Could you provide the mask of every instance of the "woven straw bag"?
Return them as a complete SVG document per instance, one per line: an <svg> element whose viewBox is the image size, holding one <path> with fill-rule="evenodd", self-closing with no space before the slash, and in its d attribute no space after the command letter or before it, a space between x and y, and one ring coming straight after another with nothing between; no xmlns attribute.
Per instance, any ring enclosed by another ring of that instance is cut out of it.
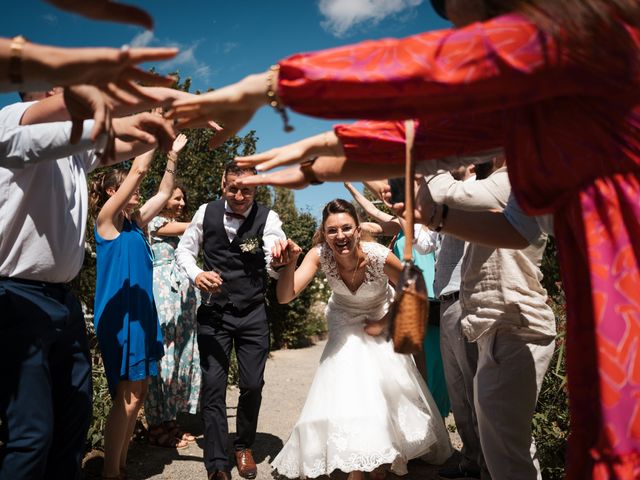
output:
<svg viewBox="0 0 640 480"><path fill-rule="evenodd" d="M420 268L415 265L412 259L414 232L414 184L415 168L412 154L415 132L413 120L405 121L406 140L405 207L405 243L403 255L403 269L396 290L396 295L391 310L389 331L393 341L395 351L399 353L417 353L421 351L426 330L428 314L428 296L423 274Z"/></svg>

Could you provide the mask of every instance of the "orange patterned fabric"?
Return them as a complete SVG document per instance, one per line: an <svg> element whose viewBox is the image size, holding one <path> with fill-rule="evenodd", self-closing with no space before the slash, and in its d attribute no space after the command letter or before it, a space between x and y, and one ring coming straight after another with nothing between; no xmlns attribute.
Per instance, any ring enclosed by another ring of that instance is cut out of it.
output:
<svg viewBox="0 0 640 480"><path fill-rule="evenodd" d="M514 194L529 213L553 213L568 306L567 361L572 414L567 476L570 480L640 478L640 168L640 84L637 51L625 58L612 54L611 65L593 69L574 63L548 36L523 17L511 14L456 30L431 32L400 40L382 40L292 57L280 63L279 94L286 105L306 114L335 118L364 118L370 121L335 127L350 160L365 162L402 162L404 158L404 132L400 120L417 117L416 157L420 159L468 153L504 145Z"/></svg>

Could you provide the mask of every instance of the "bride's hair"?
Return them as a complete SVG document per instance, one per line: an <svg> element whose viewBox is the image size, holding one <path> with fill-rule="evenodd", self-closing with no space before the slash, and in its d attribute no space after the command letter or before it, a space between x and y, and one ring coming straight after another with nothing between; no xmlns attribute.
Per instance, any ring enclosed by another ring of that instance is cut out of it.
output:
<svg viewBox="0 0 640 480"><path fill-rule="evenodd" d="M312 241L313 246L320 244L325 242L324 229L326 221L329 216L334 214L345 213L352 217L357 228L361 225L354 205L350 202L343 199L334 199L325 205L322 212L322 223L314 235ZM367 235L362 235L361 240L367 241L371 239Z"/></svg>

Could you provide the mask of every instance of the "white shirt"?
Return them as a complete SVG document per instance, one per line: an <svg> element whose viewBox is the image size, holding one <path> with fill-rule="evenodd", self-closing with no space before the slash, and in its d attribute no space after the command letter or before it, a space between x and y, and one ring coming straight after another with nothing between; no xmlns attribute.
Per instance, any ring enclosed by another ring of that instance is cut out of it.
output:
<svg viewBox="0 0 640 480"><path fill-rule="evenodd" d="M12 127L0 125L0 167L15 168L21 168L28 167L38 162L54 160L69 156L78 152L95 149L99 151L107 136L101 135L95 145L91 139L90 134L94 124L93 120L86 120L83 125L83 131L81 139L75 144L69 143L72 122L60 122Z"/></svg>
<svg viewBox="0 0 640 480"><path fill-rule="evenodd" d="M428 229L420 224L414 224L414 248L417 253L422 254L428 254L437 250L439 243L439 236L437 232Z"/></svg>
<svg viewBox="0 0 640 480"><path fill-rule="evenodd" d="M87 149L87 138L93 123L85 123L83 140L77 145L69 147L70 123L42 124L33 129L18 126L23 114L33 103L19 103L3 108L0 112L0 125L10 140L2 146L4 152L10 152L10 159L0 157L0 276L59 283L71 281L78 273L83 262L88 199L86 173L99 165L99 161L92 150ZM68 155L53 160L59 153ZM7 168L8 165L27 168ZM22 166L18 160L22 156ZM12 136L18 133L26 135Z"/></svg>
<svg viewBox="0 0 640 480"><path fill-rule="evenodd" d="M180 265L194 284L197 276L204 271L197 264L197 259L203 240L203 221L207 204L202 204L195 214L189 226L182 236L175 253L177 263ZM287 239L282 229L282 224L276 212L270 210L267 217L262 238L267 271L270 276L277 278L277 274L273 270L270 265L272 257L271 251L277 240ZM244 220L223 215L223 224L230 243L235 238L238 230ZM225 211L231 211L228 206L225 201ZM251 207L243 216L247 217L251 211Z"/></svg>
<svg viewBox="0 0 640 480"><path fill-rule="evenodd" d="M539 268L546 243L546 235L540 233L530 246L522 250L500 249L473 243L467 243L461 271L460 303L463 317L461 321L462 331L470 341L475 341L490 331L497 328L508 329L522 335L538 338L555 336L555 316L546 302L548 296L541 284L542 276ZM457 182L448 174L434 177L428 183L434 202L445 203L452 208L474 211L503 209L507 203L511 190L506 166L492 173L487 179L471 182ZM535 218L527 217L522 220L536 225Z"/></svg>

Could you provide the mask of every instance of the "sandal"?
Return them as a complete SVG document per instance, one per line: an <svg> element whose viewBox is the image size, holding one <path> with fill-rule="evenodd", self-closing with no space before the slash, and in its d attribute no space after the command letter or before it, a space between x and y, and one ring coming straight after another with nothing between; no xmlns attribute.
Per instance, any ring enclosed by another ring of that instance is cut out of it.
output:
<svg viewBox="0 0 640 480"><path fill-rule="evenodd" d="M178 424L176 420L166 421L162 423L167 432L172 435L176 438L182 441L189 443L193 443L197 440L191 433L183 431Z"/></svg>
<svg viewBox="0 0 640 480"><path fill-rule="evenodd" d="M386 464L385 466L384 464L377 467L369 473L369 479L372 480L385 480L387 476L387 471Z"/></svg>
<svg viewBox="0 0 640 480"><path fill-rule="evenodd" d="M177 438L169 432L162 426L149 427L148 434L148 443L151 445L166 448L182 449L187 448L189 444L187 441Z"/></svg>

